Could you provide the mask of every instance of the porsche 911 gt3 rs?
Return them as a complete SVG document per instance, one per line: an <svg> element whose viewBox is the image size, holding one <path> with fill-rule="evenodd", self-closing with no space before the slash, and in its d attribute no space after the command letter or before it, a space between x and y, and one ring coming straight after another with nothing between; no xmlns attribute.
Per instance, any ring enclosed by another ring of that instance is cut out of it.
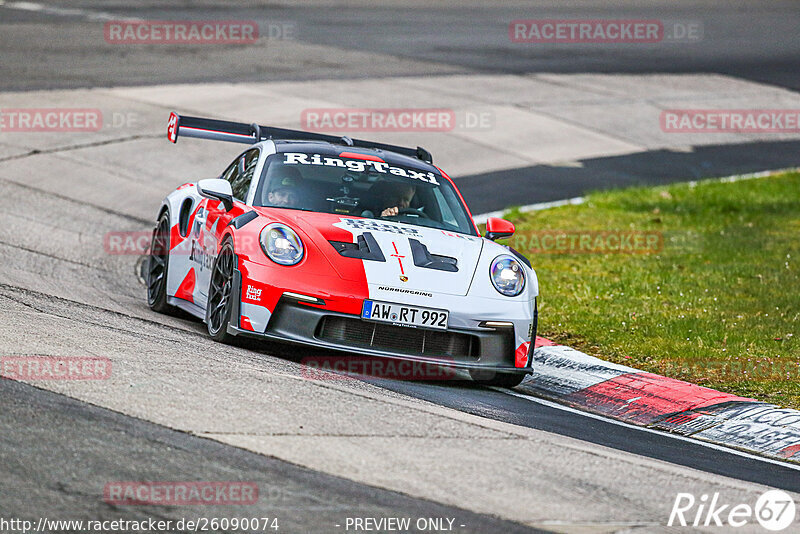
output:
<svg viewBox="0 0 800 534"><path fill-rule="evenodd" d="M153 234L147 271L148 304L159 313L179 308L205 321L211 338L221 341L240 335L362 354L438 364L468 370L476 382L514 387L530 372L537 321L538 280L526 257L494 240L512 235L515 227L506 220L491 218L482 237L456 186L424 150L307 132L171 114L167 137L175 143L179 136L238 142L249 145L217 178L185 183L163 199Z"/></svg>

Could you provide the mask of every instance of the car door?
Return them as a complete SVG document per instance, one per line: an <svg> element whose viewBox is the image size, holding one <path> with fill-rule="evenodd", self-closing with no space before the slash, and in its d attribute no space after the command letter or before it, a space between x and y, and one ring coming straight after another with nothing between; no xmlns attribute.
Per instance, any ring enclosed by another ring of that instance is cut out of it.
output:
<svg viewBox="0 0 800 534"><path fill-rule="evenodd" d="M217 200L204 198L201 202L195 219L199 227L198 245L192 244L192 255L198 250L198 257L196 274L199 293L198 305L205 307L206 305L213 261L217 254L221 244L221 235L232 219L244 213L246 209L245 201L258 163L260 151L257 147L245 152L236 158L222 174L221 178L230 182L234 200L233 210L226 211L222 202Z"/></svg>

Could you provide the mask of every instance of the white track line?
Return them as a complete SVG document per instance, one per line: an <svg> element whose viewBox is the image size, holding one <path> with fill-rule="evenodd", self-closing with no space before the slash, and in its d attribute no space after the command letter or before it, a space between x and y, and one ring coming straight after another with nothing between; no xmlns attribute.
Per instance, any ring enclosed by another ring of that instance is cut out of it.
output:
<svg viewBox="0 0 800 534"><path fill-rule="evenodd" d="M519 207L518 210L523 213L533 211L538 211L546 209L568 205L582 204L585 200L585 197L576 197L568 199L532 204ZM480 214L472 217L476 224L484 224L489 217L501 217L510 210L506 209Z"/></svg>
<svg viewBox="0 0 800 534"><path fill-rule="evenodd" d="M490 389L546 406L624 427L654 434L706 447L715 450L791 469L800 472L800 465L780 461L709 442L663 431L656 430L624 422L574 408L536 397L497 387L490 387Z"/></svg>
<svg viewBox="0 0 800 534"><path fill-rule="evenodd" d="M775 170L771 170L732 176L711 179L698 181L689 181L688 184L690 187L694 187L699 184L718 182L716 183L734 183L740 181L768 177L777 174L788 172L796 172L800 170L800 168L794 167L792 168L788 168Z"/></svg>
<svg viewBox="0 0 800 534"><path fill-rule="evenodd" d="M121 19L128 21L139 21L142 19L129 18L98 11L72 8L63 8L44 5L32 2L21 1L7 3L0 0L0 6L7 8L58 16L77 17L82 17L91 20L104 20L109 21Z"/></svg>

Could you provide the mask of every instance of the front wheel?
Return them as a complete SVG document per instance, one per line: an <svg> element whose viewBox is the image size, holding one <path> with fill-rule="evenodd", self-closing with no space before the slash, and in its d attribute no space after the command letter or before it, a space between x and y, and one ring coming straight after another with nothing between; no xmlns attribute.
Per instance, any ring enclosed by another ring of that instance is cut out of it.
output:
<svg viewBox="0 0 800 534"><path fill-rule="evenodd" d="M232 337L227 331L227 327L230 321L232 298L239 298L239 295L232 295L233 277L236 258L231 240L226 238L213 264L208 296L208 302L206 310L206 321L209 334L215 341L228 342Z"/></svg>
<svg viewBox="0 0 800 534"><path fill-rule="evenodd" d="M525 379L525 374L521 373L502 373L490 370L478 369L471 369L469 372L471 377L476 383L487 386L494 386L512 388L520 384Z"/></svg>

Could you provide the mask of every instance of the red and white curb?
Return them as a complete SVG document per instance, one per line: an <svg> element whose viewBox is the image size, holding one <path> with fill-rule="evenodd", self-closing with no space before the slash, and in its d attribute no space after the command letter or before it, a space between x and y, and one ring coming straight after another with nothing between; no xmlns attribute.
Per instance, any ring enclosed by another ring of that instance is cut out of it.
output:
<svg viewBox="0 0 800 534"><path fill-rule="evenodd" d="M686 382L603 361L566 346L557 345L543 338L537 338L533 359L533 374L530 380L525 382L525 387L539 395L579 409L633 424L677 434L773 458L800 463L800 411L781 408L775 405L718 391Z"/></svg>

